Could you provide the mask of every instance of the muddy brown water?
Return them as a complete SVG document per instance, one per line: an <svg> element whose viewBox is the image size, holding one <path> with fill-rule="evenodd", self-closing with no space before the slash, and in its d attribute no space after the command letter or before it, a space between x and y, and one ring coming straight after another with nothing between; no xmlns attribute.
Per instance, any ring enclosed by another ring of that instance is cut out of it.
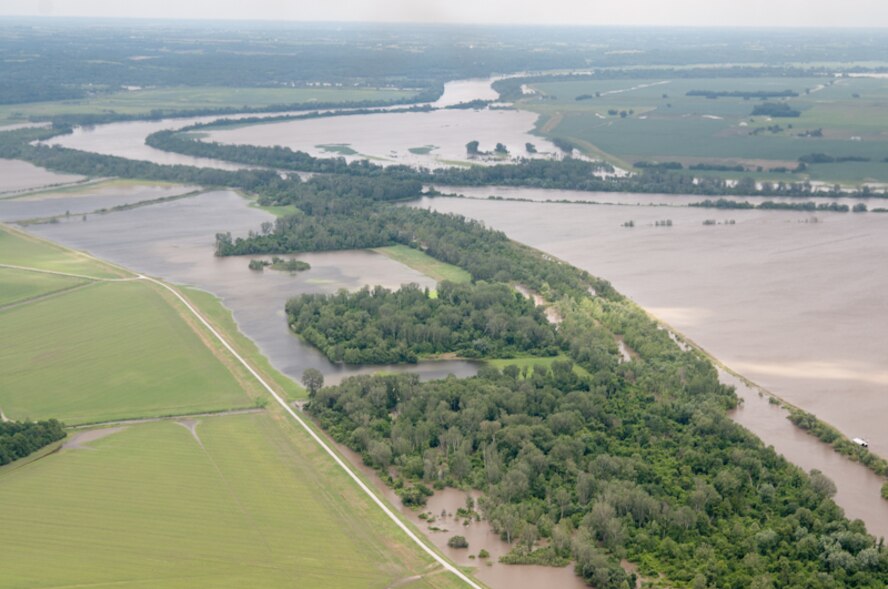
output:
<svg viewBox="0 0 888 589"><path fill-rule="evenodd" d="M414 510L404 506L397 494L382 481L376 471L366 466L359 455L341 444L336 444L339 451L372 482L378 491L423 533L442 553L459 566L474 567L473 575L490 587L502 589L531 589L549 586L567 589L588 589L588 585L575 575L572 564L565 567L550 567L535 565L508 565L498 562L500 557L508 553L512 547L495 533L486 520L474 521L468 525L455 515L458 509L465 506L468 494L476 499L481 495L475 491L470 493L452 488L447 488L436 492L422 509ZM448 540L457 534L465 537L469 545L467 549L455 549L447 545ZM476 556L481 549L487 550L491 557L481 560ZM420 514L430 514L435 518L433 522L419 518Z"/></svg>
<svg viewBox="0 0 888 589"><path fill-rule="evenodd" d="M35 194L0 200L0 221L9 222L69 214L81 217L94 211L184 194L196 190L198 187L180 186L118 186L110 185L84 186L69 190L52 192L42 192Z"/></svg>
<svg viewBox="0 0 888 589"><path fill-rule="evenodd" d="M240 236L274 218L269 213L248 206L248 202L232 191L218 191L180 200L104 215L89 216L86 222L77 217L59 223L28 226L28 231L140 272L181 284L192 285L217 295L232 312L240 330L256 343L276 368L298 382L306 368L316 368L324 374L328 384L336 383L346 376L384 371L400 371L418 374L423 379L441 378L451 374L462 377L475 374L480 364L468 361L421 362L415 365L379 366L347 366L331 363L314 347L302 341L288 329L284 309L287 299L302 293L332 293L342 288L354 290L369 284L395 288L410 282L433 289L436 281L382 255L366 251L327 252L294 256L312 265L309 271L292 274L270 270L259 272L248 270L249 257L220 258L213 255L215 233L226 229ZM2 219L4 202L0 200L0 215Z"/></svg>
<svg viewBox="0 0 888 589"><path fill-rule="evenodd" d="M875 214L807 213L774 211L723 211L688 208L626 207L440 199L424 199L416 205L476 218L516 239L610 280L615 287L706 349L730 367L793 404L811 412L850 436L869 439L873 451L888 457L888 298L888 273L883 270L888 253L888 217ZM875 535L888 535L885 504L868 469L837 456L842 467L827 471L828 453L815 438L805 435L784 419L785 428L749 420L742 423L799 465L821 469L839 485L838 502L850 513L857 513ZM733 219L736 225L705 226L702 221L712 218L722 222ZM673 220L672 227L656 227L656 221ZM636 223L632 230L621 225L630 219Z"/></svg>
<svg viewBox="0 0 888 589"><path fill-rule="evenodd" d="M81 176L53 172L21 160L0 159L0 197L5 197L20 191L36 189L47 186L71 183L85 179Z"/></svg>

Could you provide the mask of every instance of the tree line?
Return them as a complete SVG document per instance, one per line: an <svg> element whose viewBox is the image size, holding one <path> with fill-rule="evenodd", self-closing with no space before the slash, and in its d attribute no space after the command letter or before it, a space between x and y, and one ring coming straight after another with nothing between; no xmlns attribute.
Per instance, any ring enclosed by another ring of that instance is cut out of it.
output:
<svg viewBox="0 0 888 589"><path fill-rule="evenodd" d="M53 418L47 421L31 422L0 422L0 466L4 465L27 456L50 444L66 437L63 424Z"/></svg>

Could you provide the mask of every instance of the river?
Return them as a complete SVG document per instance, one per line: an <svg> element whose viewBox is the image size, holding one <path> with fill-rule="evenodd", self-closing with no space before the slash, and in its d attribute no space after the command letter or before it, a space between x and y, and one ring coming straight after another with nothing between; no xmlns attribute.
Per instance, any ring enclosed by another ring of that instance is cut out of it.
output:
<svg viewBox="0 0 888 589"><path fill-rule="evenodd" d="M484 187L461 190L482 199L490 195L539 201L584 200L624 206L439 198L422 200L415 205L464 214L611 281L617 288L731 367L775 394L840 428L846 435L868 438L874 451L888 457L888 318L888 273L882 271L888 250L888 215L699 209L686 207L701 196L633 195ZM427 279L383 257L362 252L299 256L312 264L312 271L296 276L248 272L245 259L212 257L212 233L225 229L241 235L270 218L232 193L224 191L150 207L81 221L30 227L31 231L144 272L212 291L231 309L243 332L256 341L275 366L297 379L306 366L320 367L333 381L351 372L331 364L288 332L282 314L283 300L297 292L323 292L377 282L390 286ZM850 517L863 518L872 534L888 537L888 505L877 496L880 479L793 426L782 411L748 388L737 388L746 403L731 416L802 468L819 468L838 484L837 501ZM147 133L192 122L179 119L146 123L120 123L79 131L58 141L70 147L166 163L204 164L205 160L161 152L143 146ZM402 115L373 115L303 121L331 129L311 139L312 146L329 143L342 125L360 125L368 145L389 134ZM450 104L489 96L470 92L485 85L477 81L451 86ZM410 130L398 149L446 143ZM271 124L230 130L257 134L274 128ZM456 374L470 374L475 366L454 366ZM472 111L446 111L470 118Z"/></svg>

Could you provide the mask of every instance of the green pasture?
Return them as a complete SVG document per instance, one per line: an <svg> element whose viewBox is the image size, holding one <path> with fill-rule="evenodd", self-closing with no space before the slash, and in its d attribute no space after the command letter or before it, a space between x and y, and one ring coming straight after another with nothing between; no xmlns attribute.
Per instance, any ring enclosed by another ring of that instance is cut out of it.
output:
<svg viewBox="0 0 888 589"><path fill-rule="evenodd" d="M743 165L751 168L794 167L800 156L823 152L834 157L859 156L870 158L868 165L852 162L830 165L812 165L806 173L785 176L786 182L808 179L854 183L864 181L888 181L888 163L881 161L888 156L888 79L814 77L810 78L766 78L662 79L547 82L532 84L545 98L524 98L518 105L541 114L536 130L540 134L572 140L607 159L630 164L640 160ZM762 101L755 98L686 96L689 90L729 91L792 90L800 95L786 99L770 98L770 102L786 102L801 112L798 118L751 117L753 107ZM819 129L823 137L800 136ZM626 118L608 111L627 111ZM582 94L593 98L577 101ZM767 129L779 125L780 129Z"/></svg>
<svg viewBox="0 0 888 589"><path fill-rule="evenodd" d="M331 476L323 465L330 461L310 446L306 436L294 434L289 424L279 424L268 413L202 418L195 428L196 438L184 427L171 421L134 425L88 445L89 449L67 449L13 470L0 470L0 501L4 530L0 544L0 564L3 588L61 587L182 588L188 587L243 588L383 588L425 570L428 560L389 536L395 532L372 511L367 500L357 498L341 472ZM408 587L456 587L451 575L436 575Z"/></svg>
<svg viewBox="0 0 888 589"><path fill-rule="evenodd" d="M69 289L88 282L87 280L49 274L17 270L0 267L0 308Z"/></svg>
<svg viewBox="0 0 888 589"><path fill-rule="evenodd" d="M68 424L85 423L136 417L190 413L247 406L251 402L237 381L176 310L149 283L133 282L98 283L54 297L0 310L0 332L16 345L0 348L0 371L4 384L0 392L0 406L11 419L57 418Z"/></svg>
<svg viewBox="0 0 888 589"><path fill-rule="evenodd" d="M464 283L471 282L472 277L467 271L455 266L438 260L414 248L402 245L377 248L373 250L407 266L439 282L446 281L457 283Z"/></svg>
<svg viewBox="0 0 888 589"><path fill-rule="evenodd" d="M50 271L86 275L84 276L110 278L123 276L122 272L101 262L74 251L63 248L4 226L0 226L0 264L5 264L35 268Z"/></svg>
<svg viewBox="0 0 888 589"><path fill-rule="evenodd" d="M411 96L415 93L409 90L365 88L276 88L194 87L173 87L114 92L83 99L4 105L0 105L0 123L13 123L35 117L47 117L62 115L116 113L130 115L147 114L154 110L191 110L207 108L259 108L280 105L317 102L348 102L394 100Z"/></svg>

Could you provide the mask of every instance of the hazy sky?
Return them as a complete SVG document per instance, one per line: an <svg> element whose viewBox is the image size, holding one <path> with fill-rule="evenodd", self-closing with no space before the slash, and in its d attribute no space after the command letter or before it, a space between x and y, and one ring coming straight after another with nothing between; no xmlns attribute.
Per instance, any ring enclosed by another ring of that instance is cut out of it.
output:
<svg viewBox="0 0 888 589"><path fill-rule="evenodd" d="M851 27L888 27L888 0L703 0L207 0L0 0L0 15L49 15L58 16L251 19L309 21L350 21L554 24L600 25L834 26Z"/></svg>

